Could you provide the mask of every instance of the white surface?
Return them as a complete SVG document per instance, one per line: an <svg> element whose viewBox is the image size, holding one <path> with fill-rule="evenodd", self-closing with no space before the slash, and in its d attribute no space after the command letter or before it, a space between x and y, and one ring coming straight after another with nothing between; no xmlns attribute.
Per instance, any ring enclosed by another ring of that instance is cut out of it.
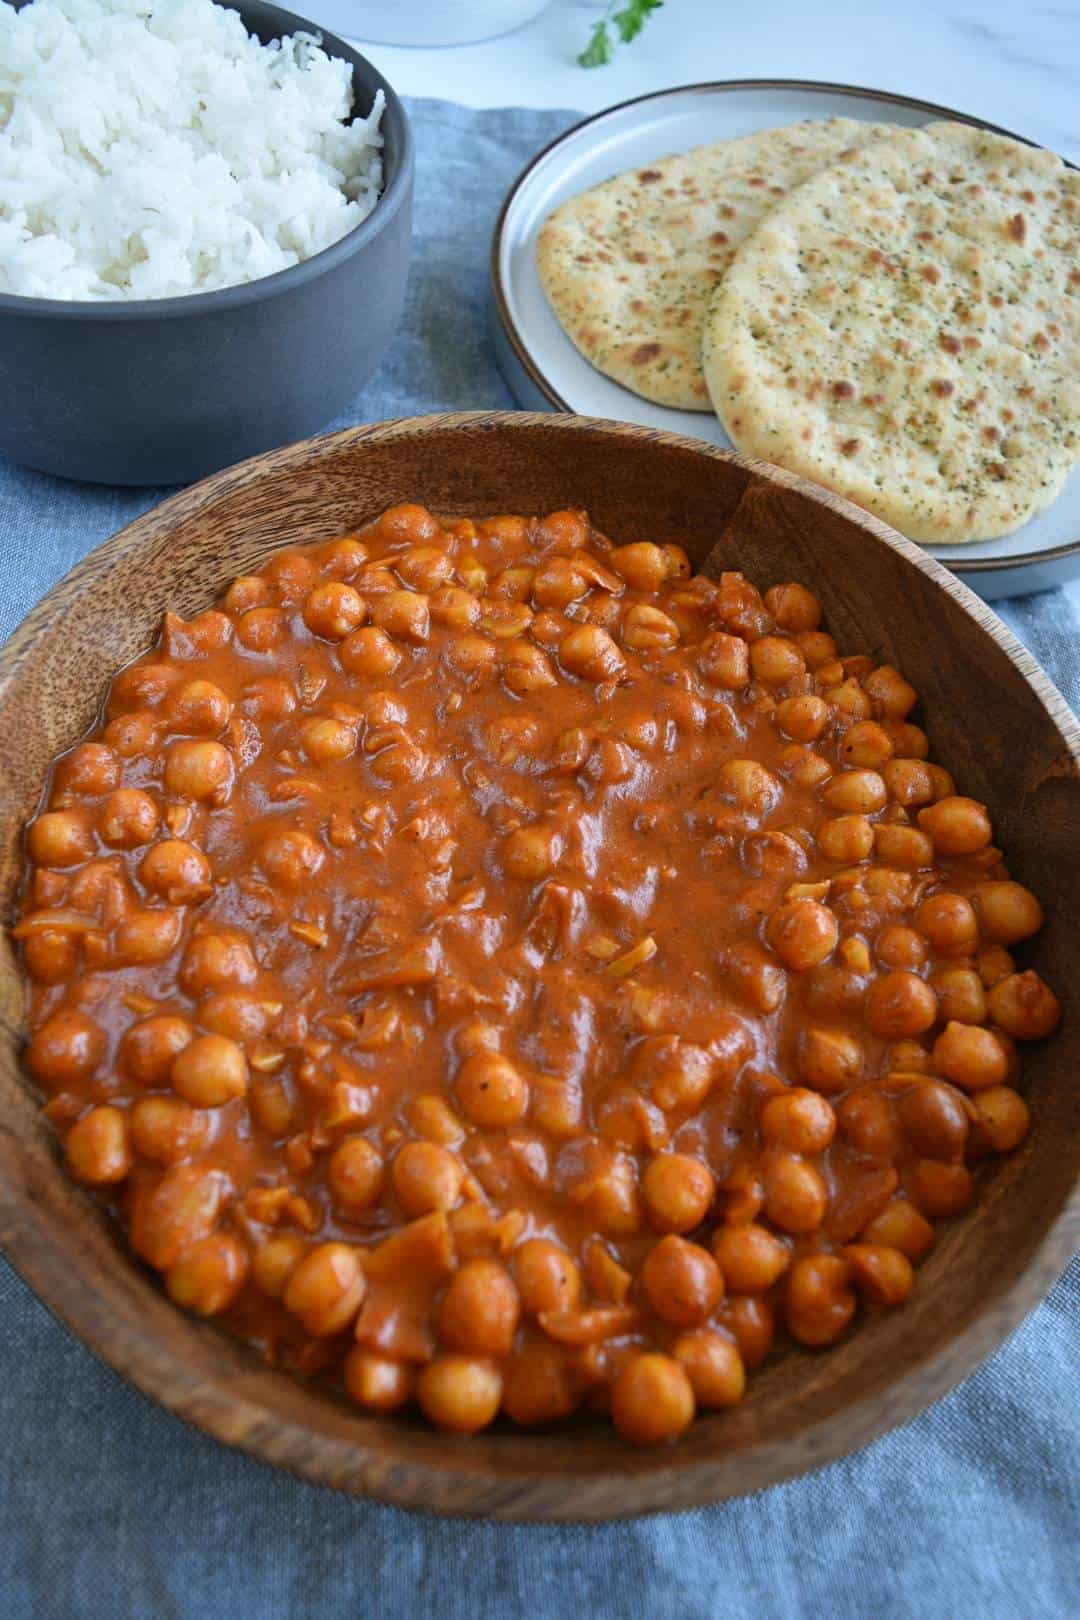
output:
<svg viewBox="0 0 1080 1620"><path fill-rule="evenodd" d="M334 33L361 36L368 41L388 41L399 44L444 46L489 39L526 24L541 11L548 0L440 0L353 0L316 0L310 14Z"/></svg>
<svg viewBox="0 0 1080 1620"><path fill-rule="evenodd" d="M578 414L627 420L729 446L730 442L712 413L667 409L631 393L592 367L562 331L543 294L536 266L536 238L545 219L559 202L618 172L650 161L666 153L784 123L833 115L918 125L928 117L911 109L853 96L802 91L746 90L722 93L702 91L668 96L615 113L569 137L533 169L508 210L501 247L500 270L511 319L535 366L563 401ZM1080 539L1080 469L1050 508L1012 535L962 546L926 548L963 573L964 563L981 559L1026 561ZM1070 577L1080 571L1080 556L1061 561L1054 578ZM1011 587L1051 584L1051 576L1013 581ZM978 589L990 583L972 578Z"/></svg>
<svg viewBox="0 0 1080 1620"><path fill-rule="evenodd" d="M656 89L711 79L769 77L820 79L885 89L950 105L1009 127L1080 161L1080 0L1050 0L1038 5L1002 0L752 0L667 0L632 46L618 48L615 61L605 69L583 70L574 61L601 9L591 0L554 0L532 23L501 39L450 50L406 50L373 45L367 53L400 91L410 95L440 96L474 106L521 105L571 108L589 112ZM355 0L326 0L338 16ZM308 0L308 15L318 11L320 0ZM384 0L388 5L406 7L411 0Z"/></svg>

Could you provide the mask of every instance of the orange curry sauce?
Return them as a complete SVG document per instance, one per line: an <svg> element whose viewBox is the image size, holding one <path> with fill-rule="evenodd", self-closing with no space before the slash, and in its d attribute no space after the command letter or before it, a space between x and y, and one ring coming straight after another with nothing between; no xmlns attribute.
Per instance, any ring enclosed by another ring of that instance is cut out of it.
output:
<svg viewBox="0 0 1080 1620"><path fill-rule="evenodd" d="M54 766L45 810L28 829L29 882L18 928L30 984L28 1061L77 1178L112 1197L133 1246L183 1307L220 1318L277 1365L336 1374L362 1409L386 1412L415 1399L434 1423L471 1433L502 1413L522 1424L605 1410L631 1442L673 1439L700 1408L734 1404L782 1325L802 1345L827 1346L857 1312L901 1304L941 1219L970 1204L977 1160L1016 1147L1028 1130L1014 1041L1048 1035L1060 1009L1038 976L1017 971L1007 949L1040 927L1040 904L1008 876L983 806L960 796L909 716L917 695L896 670L837 653L810 592L792 583L760 593L739 574L692 578L684 552L646 541L615 548L579 512L447 522L404 504L352 536L275 556L189 624L168 615L159 647L114 679L101 727Z"/></svg>

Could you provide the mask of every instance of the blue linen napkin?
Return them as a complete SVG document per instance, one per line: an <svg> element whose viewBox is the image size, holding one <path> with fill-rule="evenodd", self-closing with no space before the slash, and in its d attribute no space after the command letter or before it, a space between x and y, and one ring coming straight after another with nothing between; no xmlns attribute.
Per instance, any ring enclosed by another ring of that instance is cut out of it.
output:
<svg viewBox="0 0 1080 1620"><path fill-rule="evenodd" d="M226 1449L154 1405L83 1349L0 1259L0 1620L115 1620L189 1616L219 1620L354 1616L359 1620L557 1620L582 1614L655 1620L800 1620L821 1615L833 1620L1059 1620L1079 1614L1080 1400L1076 1393L1075 1350L1080 1311L1080 1262L1001 1350L959 1389L913 1423L806 1479L712 1509L602 1527L512 1526L427 1519L313 1487ZM574 117L569 113L514 110L475 112L441 101L412 102L418 149L416 247L405 322L377 378L335 426L442 409L514 406L487 339L486 253L500 199L520 168ZM8 635L33 603L84 554L163 493L78 486L0 462L0 640ZM1080 708L1080 661L1072 593L1056 592L1003 605L1006 618L1074 704Z"/></svg>

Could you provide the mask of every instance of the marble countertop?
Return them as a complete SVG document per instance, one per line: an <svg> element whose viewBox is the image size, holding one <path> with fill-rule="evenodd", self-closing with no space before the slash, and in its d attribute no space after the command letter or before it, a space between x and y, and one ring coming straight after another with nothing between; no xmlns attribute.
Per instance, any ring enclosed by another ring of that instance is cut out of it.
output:
<svg viewBox="0 0 1080 1620"><path fill-rule="evenodd" d="M634 45L620 48L609 67L584 71L574 61L603 7L594 0L553 0L538 18L514 32L479 44L440 49L361 46L401 93L443 97L478 107L514 105L578 108L587 113L637 95L678 84L713 79L781 77L825 80L896 91L981 116L1080 161L1080 0L1018 6L1014 0L956 0L944 7L929 0L838 0L760 0L749 6L734 0L666 0ZM309 0L309 13L318 16L318 0Z"/></svg>

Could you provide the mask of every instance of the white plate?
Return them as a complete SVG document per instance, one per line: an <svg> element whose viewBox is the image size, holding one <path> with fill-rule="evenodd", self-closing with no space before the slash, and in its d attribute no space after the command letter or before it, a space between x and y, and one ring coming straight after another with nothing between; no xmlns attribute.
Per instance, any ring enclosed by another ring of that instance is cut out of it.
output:
<svg viewBox="0 0 1080 1620"><path fill-rule="evenodd" d="M947 108L871 90L794 81L732 81L679 88L627 101L579 124L539 154L510 190L496 227L492 249L495 338L501 364L518 400L529 408L549 408L634 422L730 445L717 420L709 414L664 408L637 396L592 368L561 330L543 294L536 267L535 242L544 220L560 202L626 169L702 144L808 118L838 115L917 127L940 117L996 128ZM926 548L982 595L991 598L1044 589L1080 574L1080 470L1076 471L1052 507L1011 536L962 546Z"/></svg>

